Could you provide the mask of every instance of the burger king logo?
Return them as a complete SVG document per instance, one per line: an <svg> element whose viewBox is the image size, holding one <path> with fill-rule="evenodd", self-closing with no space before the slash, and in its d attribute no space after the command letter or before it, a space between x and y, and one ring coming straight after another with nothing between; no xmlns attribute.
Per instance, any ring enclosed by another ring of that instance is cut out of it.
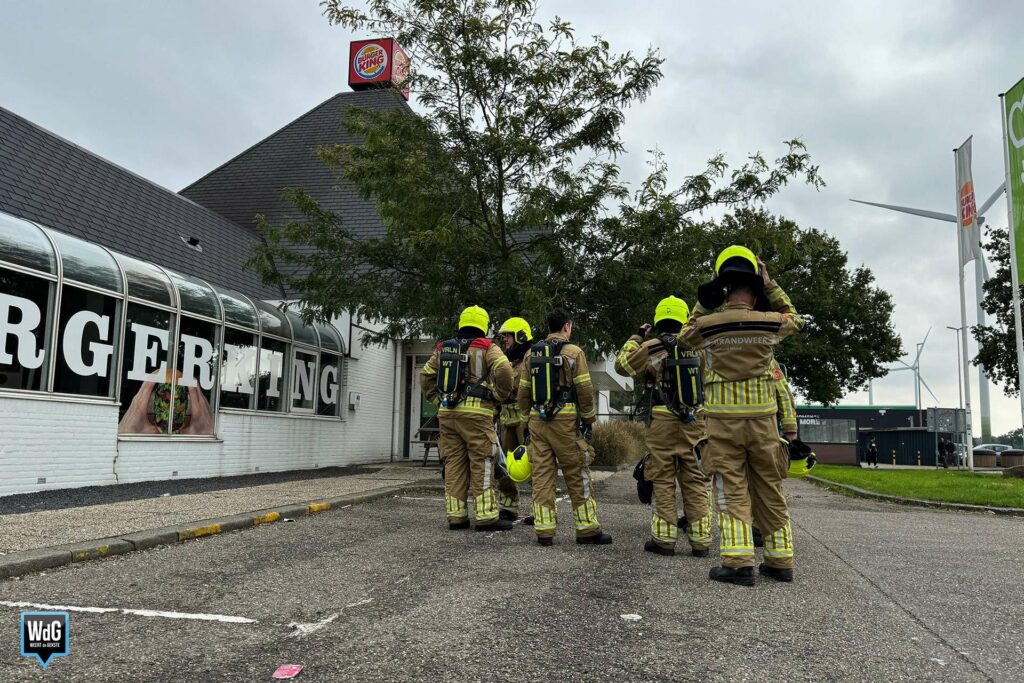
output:
<svg viewBox="0 0 1024 683"><path fill-rule="evenodd" d="M367 44L358 50L354 58L353 65L354 70L358 76L364 79L369 80L375 79L385 72L388 62L388 58L387 51L381 46L377 44Z"/></svg>

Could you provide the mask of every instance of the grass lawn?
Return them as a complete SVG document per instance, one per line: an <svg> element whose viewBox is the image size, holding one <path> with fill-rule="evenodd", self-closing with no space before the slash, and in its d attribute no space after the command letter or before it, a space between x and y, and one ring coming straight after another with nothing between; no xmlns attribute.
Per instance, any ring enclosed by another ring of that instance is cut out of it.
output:
<svg viewBox="0 0 1024 683"><path fill-rule="evenodd" d="M955 471L917 470L906 469L890 470L871 470L848 466L832 466L821 464L814 466L811 474L820 478L885 494L938 501L1007 507L1024 508L1024 479L1013 479L991 474L973 474Z"/></svg>

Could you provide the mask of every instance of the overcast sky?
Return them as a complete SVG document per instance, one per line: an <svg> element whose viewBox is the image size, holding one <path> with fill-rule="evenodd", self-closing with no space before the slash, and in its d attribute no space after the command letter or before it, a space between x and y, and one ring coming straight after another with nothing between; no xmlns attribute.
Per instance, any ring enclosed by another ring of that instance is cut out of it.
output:
<svg viewBox="0 0 1024 683"><path fill-rule="evenodd" d="M616 49L641 52L652 45L666 58L664 79L652 98L628 111L623 164L629 179L643 176L646 149L661 148L677 179L702 167L705 159L721 151L736 161L755 149L773 158L786 138L801 137L808 145L829 187L820 192L794 187L768 205L804 226L824 229L840 239L853 264L866 264L895 299L894 321L908 351L933 327L921 359L922 374L945 407L958 403L955 335L945 327L959 325L955 226L851 204L849 197L955 212L953 148L974 134L974 176L979 205L1004 178L997 96L1024 75L1024 55L1019 38L1024 2L881 2L727 2L559 0L543 7L574 22L581 35L603 34ZM163 3L128 0L0 0L0 105L112 161L176 191L337 92L346 90L349 32L327 25L315 0L179 0ZM905 371L875 383L875 403L913 404L913 382ZM1021 425L1019 403L992 386L993 430L997 434ZM999 201L987 217L991 224L1006 225L1005 201ZM975 323L973 273L968 269L968 322ZM848 396L846 403L867 403L867 393ZM977 372L972 373L972 395L977 406Z"/></svg>

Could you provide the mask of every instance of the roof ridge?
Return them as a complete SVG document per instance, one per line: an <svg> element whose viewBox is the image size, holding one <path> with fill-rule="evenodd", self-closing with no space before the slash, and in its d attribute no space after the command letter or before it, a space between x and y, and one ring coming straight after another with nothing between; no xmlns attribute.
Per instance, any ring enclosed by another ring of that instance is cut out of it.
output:
<svg viewBox="0 0 1024 683"><path fill-rule="evenodd" d="M44 134L69 146L73 147L89 156L94 158L131 176L149 186L153 187L178 199L189 203L220 220L233 224L232 222L208 208L173 190L145 177L140 174L99 154L26 118L15 112L0 105L0 110L21 121Z"/></svg>
<svg viewBox="0 0 1024 683"><path fill-rule="evenodd" d="M318 111L335 100L351 93L338 92L298 117L285 124L269 135L262 138L205 174L180 190L179 194L184 193L247 154L256 148L271 140Z"/></svg>

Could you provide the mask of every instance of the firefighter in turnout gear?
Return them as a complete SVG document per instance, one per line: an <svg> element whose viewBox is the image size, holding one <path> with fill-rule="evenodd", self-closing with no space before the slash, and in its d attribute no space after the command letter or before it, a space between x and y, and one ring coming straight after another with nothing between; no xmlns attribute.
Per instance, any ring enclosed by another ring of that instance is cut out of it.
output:
<svg viewBox="0 0 1024 683"><path fill-rule="evenodd" d="M792 392L781 366L773 358L770 370L775 389L777 405L777 412L776 417L780 427L780 431L787 442L794 442L797 438L798 422ZM764 510L755 488L751 487L750 491L754 520L752 529L754 546L763 548L764 542L760 527L765 516ZM789 458L788 449L784 445L780 448L779 459L779 466L782 471L788 471L789 465Z"/></svg>
<svg viewBox="0 0 1024 683"><path fill-rule="evenodd" d="M735 245L723 251L716 260L715 279L697 289L699 302L681 336L690 347L705 351L704 380L708 443L702 458L703 471L711 478L721 533L721 566L711 569L710 579L747 586L754 585L754 562L752 489L757 499L765 545L761 574L780 580L792 580L793 554L792 529L781 483L785 476L779 467L780 450L776 380L773 372L774 346L804 326L786 294L769 276L763 263L748 249ZM753 308L762 294L775 311L759 312ZM712 312L724 303L724 310Z"/></svg>
<svg viewBox="0 0 1024 683"><path fill-rule="evenodd" d="M699 396L693 396L689 405L675 397L676 367L670 357L671 350L677 345L677 336L688 319L689 311L685 301L670 295L656 306L653 332L647 323L624 344L616 358L615 369L621 375L631 377L637 382L651 381L654 387L650 422L646 439L650 455L645 471L645 478L653 484L653 507L650 527L651 537L643 547L646 551L669 556L674 555L679 530L677 526L676 487L677 480L682 491L686 525L684 530L694 556L703 557L708 556L711 539L712 508L708 481L693 453L693 446L704 436L704 416L699 407ZM697 352L679 349L680 353L699 363Z"/></svg>
<svg viewBox="0 0 1024 683"><path fill-rule="evenodd" d="M551 546L556 532L556 516L555 499L557 471L561 468L572 504L577 544L610 544L613 538L601 530L597 515L597 505L593 495L589 466L592 458L591 448L586 439L596 418L595 396L586 359L580 348L568 342L574 325L566 311L556 309L547 318L549 336L532 346L529 358L529 374L524 375L520 383L518 399L520 411L530 415L528 426L530 437L529 456L533 469L532 479L534 528L540 545Z"/></svg>
<svg viewBox="0 0 1024 683"><path fill-rule="evenodd" d="M499 330L499 334L503 335L503 347L513 369L512 394L502 402L499 420L501 431L501 446L504 454L514 451L518 446L526 444L527 416L520 411L517 400L519 384L523 375L528 373L527 358L533 338L532 330L528 322L522 318L514 317L505 321ZM498 499L501 518L513 521L518 517L519 488L510 476L498 479ZM530 521L528 517L523 523Z"/></svg>
<svg viewBox="0 0 1024 683"><path fill-rule="evenodd" d="M456 337L439 343L421 373L421 386L427 399L439 406L440 433L438 447L443 462L446 508L450 530L469 527L467 498L473 496L476 529L480 531L509 530L513 522L500 519L494 477L495 458L503 456L494 426L499 405L511 394L513 377L511 364L501 350L486 337L489 321L487 311L477 306L470 306L462 312Z"/></svg>

